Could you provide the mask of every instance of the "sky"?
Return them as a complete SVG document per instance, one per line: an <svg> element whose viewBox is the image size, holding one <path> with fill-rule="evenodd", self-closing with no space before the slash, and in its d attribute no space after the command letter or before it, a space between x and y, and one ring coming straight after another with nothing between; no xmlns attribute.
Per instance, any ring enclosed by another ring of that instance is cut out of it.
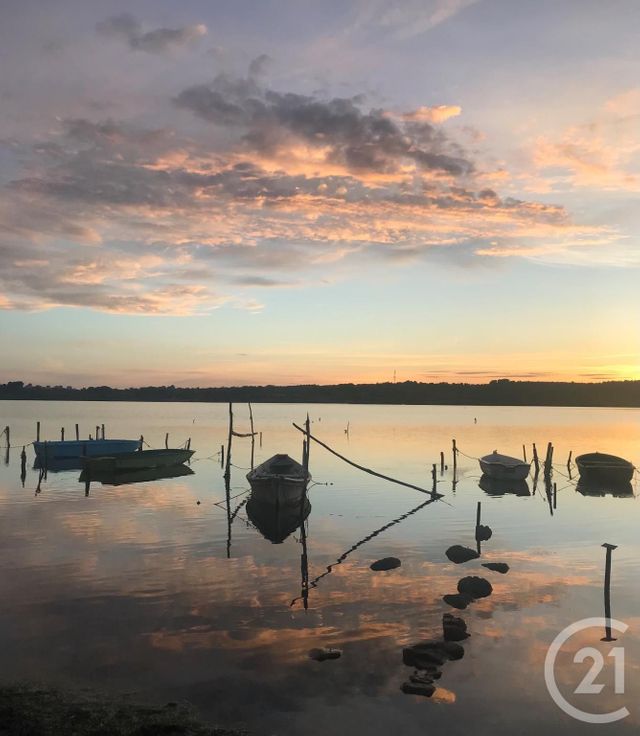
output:
<svg viewBox="0 0 640 736"><path fill-rule="evenodd" d="M578 380L640 379L640 57L637 53L638 0L340 0L234 0L127 0L1 0L0 22L0 379L50 384L131 386L169 384L188 386L399 381Z"/></svg>

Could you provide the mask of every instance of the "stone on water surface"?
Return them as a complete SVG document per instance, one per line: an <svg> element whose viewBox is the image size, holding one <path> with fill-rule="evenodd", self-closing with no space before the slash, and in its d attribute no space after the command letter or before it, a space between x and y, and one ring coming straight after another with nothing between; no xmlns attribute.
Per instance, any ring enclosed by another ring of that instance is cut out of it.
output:
<svg viewBox="0 0 640 736"><path fill-rule="evenodd" d="M469 576L461 579L458 583L457 587L460 594L468 596L473 599L476 599L489 596L493 590L491 583L483 578L475 576Z"/></svg>
<svg viewBox="0 0 640 736"><path fill-rule="evenodd" d="M488 569L502 574L506 574L509 570L509 565L505 563L495 562L491 562L487 563L482 563L482 566Z"/></svg>
<svg viewBox="0 0 640 736"><path fill-rule="evenodd" d="M448 559L456 564L461 564L469 561L473 559L477 559L480 555L476 551L470 548L459 545L453 545L447 549L445 553Z"/></svg>
<svg viewBox="0 0 640 736"><path fill-rule="evenodd" d="M370 569L374 571L382 571L391 570L397 568L401 566L401 562L398 558L392 557L386 557L388 558L383 558L375 562L370 565Z"/></svg>

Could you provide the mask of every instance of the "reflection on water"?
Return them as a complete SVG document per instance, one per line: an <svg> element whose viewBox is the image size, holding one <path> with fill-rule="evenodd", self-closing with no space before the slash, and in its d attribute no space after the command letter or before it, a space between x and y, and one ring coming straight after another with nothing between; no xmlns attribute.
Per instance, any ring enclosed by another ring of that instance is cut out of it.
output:
<svg viewBox="0 0 640 736"><path fill-rule="evenodd" d="M507 494L512 494L518 496L527 496L531 495L527 480L505 480L495 479L483 474L479 481L479 487L489 495L500 496Z"/></svg>
<svg viewBox="0 0 640 736"><path fill-rule="evenodd" d="M191 436L194 473L170 478L119 478L115 485L97 485L86 498L76 470L50 473L34 496L40 474L28 467L22 488L20 447L13 448L0 471L0 535L3 605L0 610L1 676L82 686L91 685L161 701L187 698L222 725L245 725L255 734L386 734L463 733L471 722L478 733L582 733L582 726L558 710L547 694L542 673L547 647L560 630L577 619L603 615L603 541L618 545L612 560L611 592L614 615L631 627L619 640L630 668L640 665L637 578L639 511L632 495L585 495L560 463L555 470L556 499L541 477L535 496L532 485L499 489L480 480L475 462L459 456L454 492L450 467L437 477L440 502L360 473L316 448L310 466L316 481L302 510L278 515L251 502L244 476L252 461L249 441L234 440L233 472L227 494L217 452L226 439L226 406L189 404L0 403L0 409L16 441L30 442L37 420L56 434L61 426L106 424L112 436L144 436L151 445L163 446L166 431L176 444ZM255 430L263 432L263 446L254 448L257 464L279 451L300 458L300 438L290 424L310 411L318 437L361 464L422 487L429 484L431 467L455 437L462 451L475 458L498 446L516 456L523 444L554 442L558 460L596 448L638 460L640 413L636 410L254 405ZM494 591L462 611L470 637L464 641L465 658L447 663L430 700L399 691L409 674L402 660L403 648L442 637L442 616L450 610L442 600L466 575L488 578ZM558 684L569 696L589 667L572 662L576 649L587 644L608 655L600 630L584 632L558 656ZM475 546L477 501L482 501L482 520L494 533L482 546L482 558L456 567L444 553L453 544ZM593 708L604 711L624 697L631 710L640 696L638 680L629 678L625 697L605 688ZM310 648L341 648L341 659L320 663L308 659ZM401 567L385 572L371 572L370 563L387 555L401 559ZM631 718L608 727L616 735L637 730L637 711ZM249 416L239 404L235 412L239 433L249 429ZM480 565L503 562L510 566L505 576Z"/></svg>
<svg viewBox="0 0 640 736"><path fill-rule="evenodd" d="M307 498L301 499L300 504L288 504L276 505L251 497L246 504L246 512L249 519L264 538L275 544L280 544L292 534L307 518L311 510L311 504Z"/></svg>

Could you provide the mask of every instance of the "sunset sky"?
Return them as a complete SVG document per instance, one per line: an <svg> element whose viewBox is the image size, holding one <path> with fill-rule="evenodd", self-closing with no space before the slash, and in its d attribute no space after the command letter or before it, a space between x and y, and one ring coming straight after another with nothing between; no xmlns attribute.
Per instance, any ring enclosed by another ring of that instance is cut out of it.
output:
<svg viewBox="0 0 640 736"><path fill-rule="evenodd" d="M437 380L482 382L494 378L597 380L640 377L640 3L635 0L332 0L315 3L291 0L127 0L2 0L0 18L0 379L77 385L210 385L366 381Z"/></svg>

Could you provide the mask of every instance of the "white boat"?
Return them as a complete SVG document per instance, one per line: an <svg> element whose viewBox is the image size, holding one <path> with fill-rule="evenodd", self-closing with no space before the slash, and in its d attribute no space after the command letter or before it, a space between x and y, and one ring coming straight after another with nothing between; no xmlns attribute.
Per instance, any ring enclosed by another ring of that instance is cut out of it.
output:
<svg viewBox="0 0 640 736"><path fill-rule="evenodd" d="M306 478L303 466L285 454L277 454L272 457L251 471L246 476L252 490L252 497L265 503L280 504L295 503L300 501L311 475L307 471Z"/></svg>
<svg viewBox="0 0 640 736"><path fill-rule="evenodd" d="M525 480L529 474L530 468L530 464L521 459L499 454L494 449L494 452L481 458L479 462L483 473L490 478L496 480Z"/></svg>
<svg viewBox="0 0 640 736"><path fill-rule="evenodd" d="M45 460L56 460L72 458L109 456L141 450L141 440L111 439L102 439L100 440L74 440L35 442L33 443L36 456L42 465Z"/></svg>

